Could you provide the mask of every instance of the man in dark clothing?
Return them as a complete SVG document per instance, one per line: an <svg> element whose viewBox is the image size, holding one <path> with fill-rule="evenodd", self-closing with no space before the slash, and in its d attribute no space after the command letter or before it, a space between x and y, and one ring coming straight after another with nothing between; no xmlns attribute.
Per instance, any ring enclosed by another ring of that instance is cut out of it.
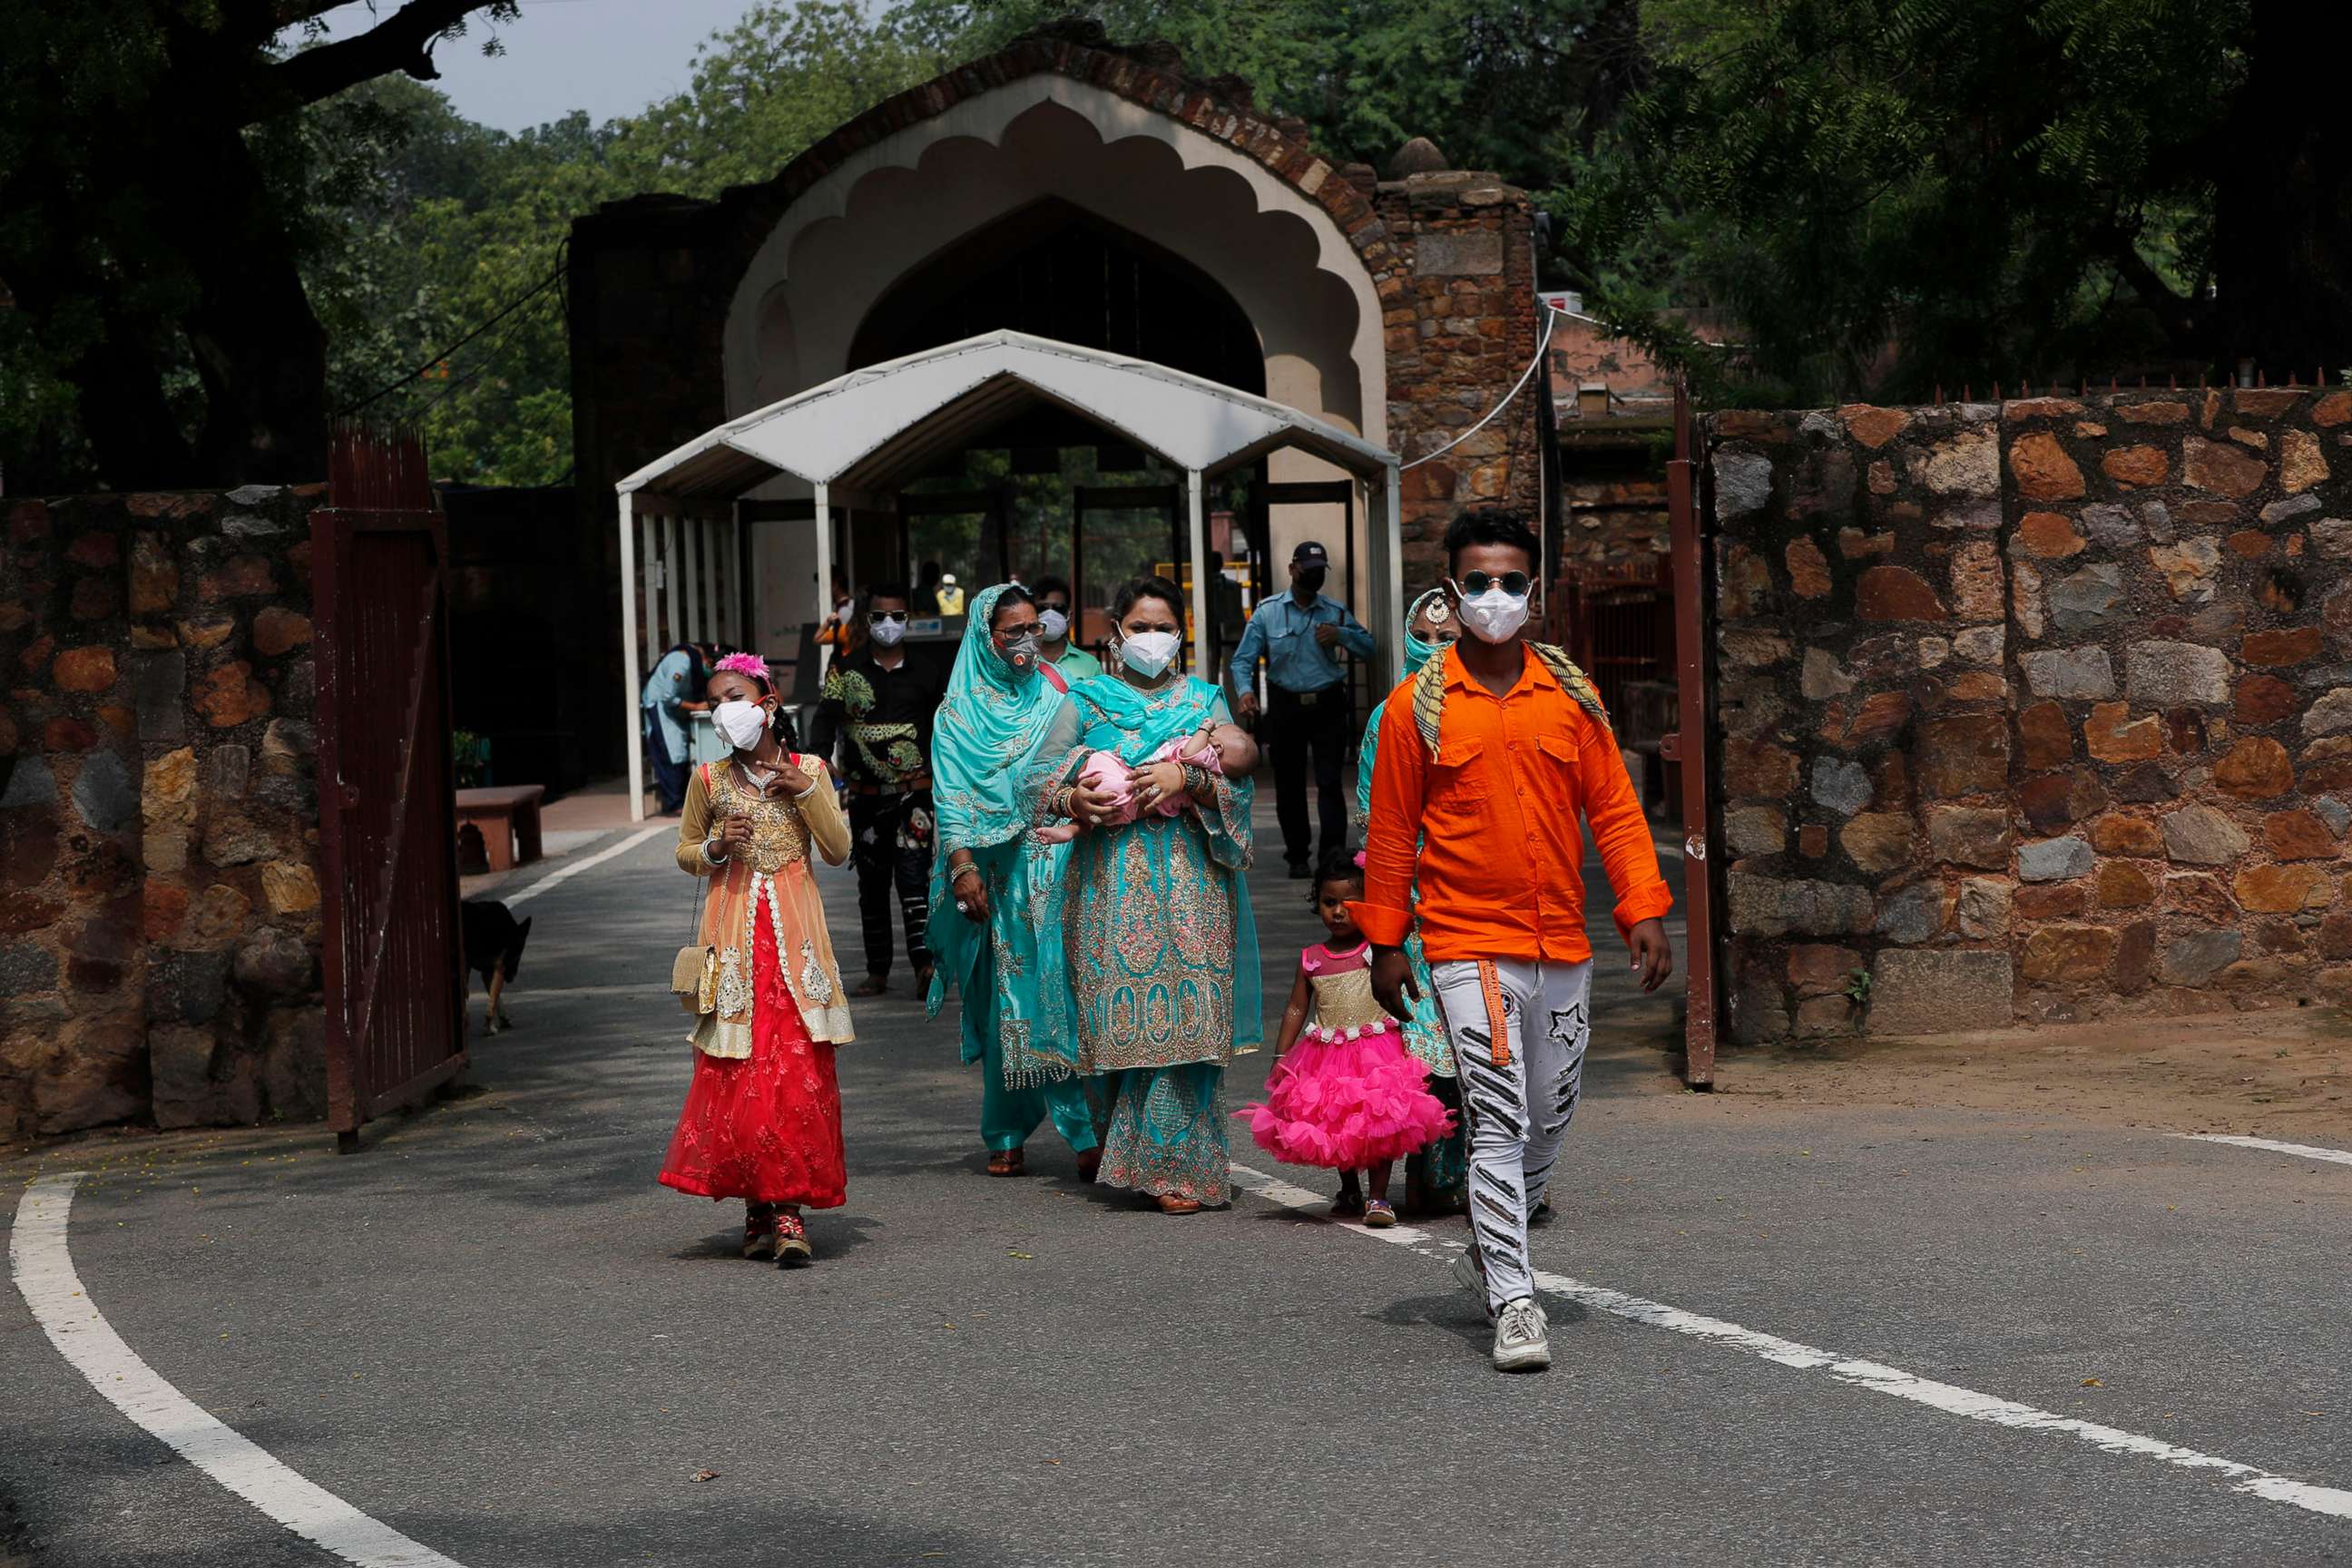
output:
<svg viewBox="0 0 2352 1568"><path fill-rule="evenodd" d="M1265 743L1276 770L1277 815L1292 879L1304 879L1314 858L1305 787L1311 751L1317 789L1323 855L1347 845L1349 793L1342 787L1342 756L1353 735L1350 695L1339 649L1368 658L1374 651L1374 638L1342 605L1320 593L1329 562L1324 545L1311 541L1297 545L1290 564L1291 592L1260 603L1248 624L1229 668L1239 715L1246 721L1257 715L1255 666L1263 656L1267 674Z"/></svg>
<svg viewBox="0 0 2352 1568"><path fill-rule="evenodd" d="M893 582L874 586L868 595L866 641L834 665L824 679L809 750L831 761L848 789L848 808L868 977L852 992L859 997L883 994L894 957L889 900L894 882L919 995L928 988L933 963L925 942L933 826L929 756L934 719L945 691L946 666L924 649L904 647L909 610L906 586Z"/></svg>

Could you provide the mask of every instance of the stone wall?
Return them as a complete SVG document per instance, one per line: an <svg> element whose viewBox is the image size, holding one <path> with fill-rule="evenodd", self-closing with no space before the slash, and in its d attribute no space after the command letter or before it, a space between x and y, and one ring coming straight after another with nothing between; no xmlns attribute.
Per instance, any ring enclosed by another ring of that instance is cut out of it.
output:
<svg viewBox="0 0 2352 1568"><path fill-rule="evenodd" d="M1435 452L1465 433L1499 403L1534 359L1540 328L1533 269L1531 203L1492 174L1447 172L1418 174L1376 186L1378 218L1409 261L1401 299L1382 290L1390 444L1407 462ZM1541 510L1540 396L1523 395L1500 416L1445 452L1402 475L1403 582L1426 584L1444 574L1440 548L1444 529L1464 508L1510 505L1532 521Z"/></svg>
<svg viewBox="0 0 2352 1568"><path fill-rule="evenodd" d="M0 649L10 680L0 711L0 835L7 889L0 920L0 1138L54 1133L127 1119L172 1127L323 1110L310 608L308 510L319 490L252 487L225 493L108 496L13 502L0 583Z"/></svg>
<svg viewBox="0 0 2352 1568"><path fill-rule="evenodd" d="M2120 1014L2168 1015L2339 997L2352 988L2352 894L2342 873L2352 805L2352 391L2235 390L2039 398L1992 405L1717 416L1707 421L1706 472L1716 537L1719 824L1732 944L1732 1027L1742 1041L1857 1033L1912 1034Z"/></svg>

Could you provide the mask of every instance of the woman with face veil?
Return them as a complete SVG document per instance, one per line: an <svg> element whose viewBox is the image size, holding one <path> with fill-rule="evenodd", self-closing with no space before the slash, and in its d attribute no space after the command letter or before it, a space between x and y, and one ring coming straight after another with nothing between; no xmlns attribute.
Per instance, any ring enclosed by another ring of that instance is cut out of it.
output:
<svg viewBox="0 0 2352 1568"><path fill-rule="evenodd" d="M961 993L962 1058L982 1065L982 1130L991 1176L1025 1174L1024 1141L1047 1118L1079 1156L1079 1174L1091 1181L1101 1154L1071 1026L1069 989L1059 937L1071 844L1043 841L1025 789L1066 696L1062 680L1042 662L1040 621L1034 602L1019 585L987 587L975 597L933 732L932 757L937 854L933 863L929 934L937 964L928 994L929 1011L936 1017L952 984Z"/></svg>

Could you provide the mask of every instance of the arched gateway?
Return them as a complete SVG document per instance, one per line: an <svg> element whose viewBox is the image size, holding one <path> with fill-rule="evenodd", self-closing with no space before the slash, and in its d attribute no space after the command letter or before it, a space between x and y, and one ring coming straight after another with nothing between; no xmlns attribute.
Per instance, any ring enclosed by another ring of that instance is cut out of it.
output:
<svg viewBox="0 0 2352 1568"><path fill-rule="evenodd" d="M742 497L709 493L635 531L646 608L634 617L656 648L684 637L730 637L782 661L798 653L821 595L820 553L866 581L935 558L969 585L1026 571L1096 577L1080 602L1100 602L1117 560L1168 565L1221 584L1211 643L1305 536L1327 541L1364 611L1435 576L1434 539L1460 506L1487 500L1541 507L1546 397L1524 396L1450 447L1508 395L1537 351L1529 203L1490 175L1437 171L1382 182L1365 165L1334 166L1307 145L1304 124L1257 113L1242 87L1188 79L1170 47L1111 48L1088 24L1034 35L881 104L833 132L767 182L706 202L656 195L609 205L575 225L570 256L577 470L583 503L608 541L619 480L720 426L872 365L1002 330L1161 365L1269 401L1405 462L1394 552L1375 546L1355 478L1308 444L1257 454L1210 498L1206 563L1186 537L1182 478L1155 453L1046 398L947 434L925 471L893 464L890 489L829 492L827 528L740 526L811 519L814 484L782 468ZM1064 480L1066 524L1012 515L1022 476Z"/></svg>

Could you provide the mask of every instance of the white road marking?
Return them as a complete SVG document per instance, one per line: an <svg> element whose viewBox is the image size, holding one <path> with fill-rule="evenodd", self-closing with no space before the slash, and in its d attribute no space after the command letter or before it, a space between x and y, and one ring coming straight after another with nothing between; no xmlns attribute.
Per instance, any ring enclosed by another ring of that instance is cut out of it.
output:
<svg viewBox="0 0 2352 1568"><path fill-rule="evenodd" d="M2352 1520L2352 1490L2296 1481L2240 1462L1908 1373L1894 1367L1823 1350L1557 1274L1537 1269L1533 1276L1540 1289L1599 1311L1739 1349L1790 1368L1823 1371L1835 1379L1963 1417L2016 1429L2057 1432L2111 1453L2140 1456L2186 1469L2210 1471L2227 1478L2233 1491L2339 1519ZM1231 1169L1235 1184L1285 1207L1319 1213L1328 1209L1330 1198L1236 1163ZM1404 1226L1376 1231L1350 1222L1343 1227L1439 1260L1463 1250L1459 1243L1439 1240L1425 1231Z"/></svg>
<svg viewBox="0 0 2352 1568"><path fill-rule="evenodd" d="M2259 1150L2352 1166L2352 1152L2325 1147L2300 1144L2249 1136L2213 1134L2175 1134L2187 1139Z"/></svg>
<svg viewBox="0 0 2352 1568"><path fill-rule="evenodd" d="M594 868L652 838L667 834L674 836L677 830L673 825L658 825L643 829L584 860L558 869L539 880L499 900L509 908L540 895L567 879Z"/></svg>
<svg viewBox="0 0 2352 1568"><path fill-rule="evenodd" d="M90 1300L71 1262L68 1228L73 1193L85 1173L70 1172L43 1176L28 1185L17 1207L9 1247L12 1277L29 1309L60 1354L110 1403L202 1471L277 1522L359 1568L463 1568L457 1562L406 1537L313 1483L186 1398L129 1348Z"/></svg>

